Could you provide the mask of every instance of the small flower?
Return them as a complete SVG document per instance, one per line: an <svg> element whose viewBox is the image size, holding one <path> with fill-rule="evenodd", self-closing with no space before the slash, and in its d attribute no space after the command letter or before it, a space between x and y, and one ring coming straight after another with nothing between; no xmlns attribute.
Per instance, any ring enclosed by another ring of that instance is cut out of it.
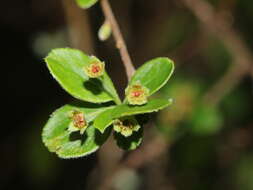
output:
<svg viewBox="0 0 253 190"><path fill-rule="evenodd" d="M118 119L114 121L113 126L114 130L117 132L122 134L123 136L128 137L132 135L134 131L138 131L140 128L140 126L136 120L132 117L127 117L119 119Z"/></svg>
<svg viewBox="0 0 253 190"><path fill-rule="evenodd" d="M88 126L83 113L75 110L71 112L70 117L72 121L69 126L68 129L68 131L73 132L80 131L81 134L83 134L87 127Z"/></svg>
<svg viewBox="0 0 253 190"><path fill-rule="evenodd" d="M142 105L146 103L147 103L147 98L149 93L149 89L145 88L147 87L142 86L140 82L136 82L135 84L128 86L125 92L126 94L126 98L129 103L129 104L134 105Z"/></svg>
<svg viewBox="0 0 253 190"><path fill-rule="evenodd" d="M90 63L89 64L89 65L84 67L84 70L87 75L91 78L96 78L102 76L104 73L104 66L105 68L104 62L102 62L98 60L95 60Z"/></svg>

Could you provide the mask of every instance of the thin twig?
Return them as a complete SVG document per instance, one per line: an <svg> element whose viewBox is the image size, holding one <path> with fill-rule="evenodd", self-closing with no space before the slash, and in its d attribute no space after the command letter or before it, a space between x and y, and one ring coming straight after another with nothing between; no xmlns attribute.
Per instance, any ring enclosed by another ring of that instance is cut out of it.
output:
<svg viewBox="0 0 253 190"><path fill-rule="evenodd" d="M199 0L181 0L194 14L201 22L205 30L210 33L222 40L225 45L233 55L233 63L228 70L224 75L206 94L203 101L214 104L218 104L221 99L226 95L240 82L242 78L250 72L252 65L253 59L251 53L248 49L246 44L244 42L239 36L240 36L228 23L222 16L217 14L209 3L205 1Z"/></svg>
<svg viewBox="0 0 253 190"><path fill-rule="evenodd" d="M144 146L141 147L128 156L123 162L123 166L124 165L129 168L138 169L144 166L148 163L149 163L153 160L154 160L162 154L167 151L170 144L164 137L160 135L156 135L149 143Z"/></svg>
<svg viewBox="0 0 253 190"><path fill-rule="evenodd" d="M123 170L127 168L137 170L143 167L152 161L157 159L162 155L166 153L169 149L170 143L163 137L159 135L157 135L150 142L129 154L128 157L123 160L118 164L116 166L106 178L102 180L102 182L99 188L97 189L102 190L108 190L112 189L113 181L116 176Z"/></svg>
<svg viewBox="0 0 253 190"><path fill-rule="evenodd" d="M94 50L91 31L90 26L88 15L86 11L82 11L76 4L73 0L64 0L62 1L63 7L63 9L65 13L65 19L67 23L68 32L69 36L69 39L71 47L79 49L89 54L94 54Z"/></svg>
<svg viewBox="0 0 253 190"><path fill-rule="evenodd" d="M106 17L106 20L111 24L112 30L113 35L116 42L116 47L119 49L121 57L122 60L127 74L128 80L130 80L130 79L133 74L135 70L127 49L126 44L124 40L118 24L113 13L110 5L108 1L109 0L100 0L101 7L105 17Z"/></svg>

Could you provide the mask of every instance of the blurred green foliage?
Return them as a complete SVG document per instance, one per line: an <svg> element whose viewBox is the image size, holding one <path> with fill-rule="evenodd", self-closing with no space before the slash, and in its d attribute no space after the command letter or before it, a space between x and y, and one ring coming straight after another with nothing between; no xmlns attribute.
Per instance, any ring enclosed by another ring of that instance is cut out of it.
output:
<svg viewBox="0 0 253 190"><path fill-rule="evenodd" d="M209 33L192 13L179 1L166 1L130 0L121 1L111 0L112 7L118 19L129 48L130 53L137 66L149 58L160 56L168 56L176 62L175 74L170 81L157 96L163 96L173 99L173 105L157 114L154 121L157 127L157 131L171 142L170 151L150 164L145 168L133 174L126 174L131 176L133 184L137 183L140 189L166 189L170 188L180 190L253 190L253 134L252 121L253 115L252 80L249 76L245 77L214 107L203 101L203 97L210 89L226 72L233 62L233 56L222 40ZM9 104L5 111L8 124L3 127L1 148L3 149L1 167L3 181L0 185L0 189L15 189L19 188L30 189L93 189L85 187L89 181L89 175L95 175L98 180L101 174L93 173L98 163L95 155L81 160L59 160L52 154L48 152L41 142L41 127L47 120L45 113L52 111L68 101L72 101L71 97L65 94L56 83L51 80L44 64L38 64L46 53L53 47L70 46L64 28L67 24L64 20L64 12L59 4L54 1L45 0L28 2L19 1L16 7L11 2L3 1L1 6L2 48L1 58L3 65L10 65L3 73L3 81L7 81L8 88L5 92L9 92L5 99ZM215 11L226 16L234 30L239 32L241 38L253 53L253 0L203 0L211 3ZM95 5L88 11L96 54L108 63L108 70L122 95L126 80L123 75L123 69L120 65L120 59L115 51L111 37L106 44L99 42L96 35L96 30L103 22L99 6ZM159 183L163 176L171 186L163 186ZM130 184L129 187L134 186L125 178L121 184ZM148 180L148 172L151 172L152 180ZM16 123L10 124L14 117ZM161 167L156 165L165 161ZM152 188L151 184L159 184ZM150 138L146 136L146 143Z"/></svg>

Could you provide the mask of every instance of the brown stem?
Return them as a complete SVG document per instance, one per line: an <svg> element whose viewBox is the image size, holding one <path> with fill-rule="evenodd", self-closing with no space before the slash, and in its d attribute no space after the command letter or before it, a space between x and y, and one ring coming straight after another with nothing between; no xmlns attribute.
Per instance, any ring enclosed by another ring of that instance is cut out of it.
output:
<svg viewBox="0 0 253 190"><path fill-rule="evenodd" d="M116 42L116 46L119 50L124 66L125 67L128 79L129 81L135 70L127 49L126 44L124 40L118 24L113 13L110 5L108 1L109 0L100 0L101 7L105 17L106 17L106 19L110 24L112 28L112 32L115 40Z"/></svg>
<svg viewBox="0 0 253 190"><path fill-rule="evenodd" d="M200 0L181 0L194 14L198 18L202 24L203 28L208 32L214 35L224 42L225 45L233 55L233 63L228 70L224 75L206 94L203 101L213 104L218 104L220 100L232 90L240 81L245 75L249 74L250 70L252 67L253 58L247 46L244 42L239 36L238 32L231 27L227 20L220 15L215 12L213 8L208 2Z"/></svg>
<svg viewBox="0 0 253 190"><path fill-rule="evenodd" d="M127 158L126 158L119 163L117 164L115 168L111 170L111 173L104 178L99 188L97 189L102 190L108 190L112 189L113 181L118 174L123 170L127 168L137 170L143 167L147 164L154 160L158 159L161 155L165 154L169 149L170 143L163 137L159 135L157 135L150 142L145 145L144 145L137 150L133 152L130 153Z"/></svg>
<svg viewBox="0 0 253 190"><path fill-rule="evenodd" d="M69 37L70 45L75 48L77 48L87 53L92 54L94 53L94 49L93 45L92 36L89 20L87 12L79 8L73 0L63 0L62 2L64 11L65 13L65 19L67 23Z"/></svg>

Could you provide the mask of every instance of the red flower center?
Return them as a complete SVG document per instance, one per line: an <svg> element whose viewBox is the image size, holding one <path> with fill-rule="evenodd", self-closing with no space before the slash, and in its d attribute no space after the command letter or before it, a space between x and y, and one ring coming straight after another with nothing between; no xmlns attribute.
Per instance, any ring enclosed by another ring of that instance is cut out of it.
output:
<svg viewBox="0 0 253 190"><path fill-rule="evenodd" d="M132 94L134 97L138 97L143 93L140 91L134 91L136 92L132 92Z"/></svg>
<svg viewBox="0 0 253 190"><path fill-rule="evenodd" d="M93 73L98 73L100 71L100 67L95 65L96 66L93 66L91 70L92 70Z"/></svg>
<svg viewBox="0 0 253 190"><path fill-rule="evenodd" d="M74 118L74 123L75 127L80 128L84 127L86 124L86 122L82 114L76 114L75 116L74 114L73 120Z"/></svg>

